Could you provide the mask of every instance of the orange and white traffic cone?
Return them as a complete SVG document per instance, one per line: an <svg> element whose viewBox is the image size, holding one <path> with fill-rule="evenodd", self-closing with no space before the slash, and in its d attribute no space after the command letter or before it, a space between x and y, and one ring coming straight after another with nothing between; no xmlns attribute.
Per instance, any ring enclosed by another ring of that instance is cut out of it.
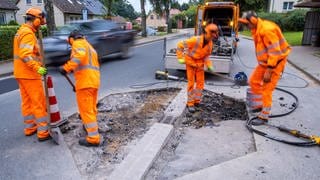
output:
<svg viewBox="0 0 320 180"><path fill-rule="evenodd" d="M47 83L49 99L50 110L50 114L51 120L50 125L53 127L57 127L63 124L68 120L66 119L62 119L60 115L58 104L55 94L55 92L53 86L52 77L48 75L47 78Z"/></svg>

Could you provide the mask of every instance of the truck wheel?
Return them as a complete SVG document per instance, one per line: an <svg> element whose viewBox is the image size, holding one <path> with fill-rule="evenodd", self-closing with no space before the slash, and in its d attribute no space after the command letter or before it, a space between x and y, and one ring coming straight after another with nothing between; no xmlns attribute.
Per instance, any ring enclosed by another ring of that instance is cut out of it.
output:
<svg viewBox="0 0 320 180"><path fill-rule="evenodd" d="M126 59L130 57L131 55L131 50L130 45L126 44L123 44L121 48L121 57L122 59Z"/></svg>

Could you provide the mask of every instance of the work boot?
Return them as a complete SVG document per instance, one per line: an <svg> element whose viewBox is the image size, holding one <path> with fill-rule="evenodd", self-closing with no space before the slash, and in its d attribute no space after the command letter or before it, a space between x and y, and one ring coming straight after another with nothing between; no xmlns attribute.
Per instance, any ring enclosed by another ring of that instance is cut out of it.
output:
<svg viewBox="0 0 320 180"><path fill-rule="evenodd" d="M196 111L194 107L195 106L189 106L187 107L189 112L192 113L194 113Z"/></svg>
<svg viewBox="0 0 320 180"><path fill-rule="evenodd" d="M93 147L91 146L97 147L103 144L103 139L101 136L100 141L100 143L96 144L90 143L85 139L87 138L80 138L78 142L80 144L78 145L89 147Z"/></svg>
<svg viewBox="0 0 320 180"><path fill-rule="evenodd" d="M251 121L251 124L255 126L259 126L264 124L269 122L268 121L267 119L263 119L258 117L258 118L255 119Z"/></svg>
<svg viewBox="0 0 320 180"><path fill-rule="evenodd" d="M35 130L33 131L26 132L25 130L25 136L31 136L37 133L37 130Z"/></svg>
<svg viewBox="0 0 320 180"><path fill-rule="evenodd" d="M38 141L41 142L43 142L52 138L50 135L49 136L41 138L38 137Z"/></svg>

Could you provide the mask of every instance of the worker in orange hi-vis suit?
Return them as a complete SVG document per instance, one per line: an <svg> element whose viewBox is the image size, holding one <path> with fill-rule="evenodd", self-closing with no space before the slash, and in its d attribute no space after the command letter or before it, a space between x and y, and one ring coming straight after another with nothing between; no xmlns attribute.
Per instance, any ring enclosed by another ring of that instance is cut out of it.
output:
<svg viewBox="0 0 320 180"><path fill-rule="evenodd" d="M184 41L180 41L177 45L177 52L176 52L179 64L186 64L186 70L188 82L187 88L188 94L187 105L188 111L194 114L195 110L194 106L197 106L200 102L204 85L205 76L204 78L204 72L205 64L209 71L213 71L213 67L211 62L208 57L211 55L213 47L213 40L217 40L219 32L217 25L212 23L208 23L204 28L204 31L202 35L198 36L194 36Z"/></svg>
<svg viewBox="0 0 320 180"><path fill-rule="evenodd" d="M68 62L59 68L61 74L65 75L70 72L74 72L75 80L75 84L76 96L78 107L82 121L87 132L87 138L79 138L79 144L85 146L100 146L103 142L103 137L99 134L98 130L97 115L97 110L96 106L98 94L98 89L100 85L100 68L97 54L93 47L89 43L85 38L83 34L76 30L75 30L70 33L68 38L68 42L72 47L70 59Z"/></svg>
<svg viewBox="0 0 320 180"><path fill-rule="evenodd" d="M254 125L261 125L268 122L269 116L271 110L272 102L272 94L279 80L287 62L287 58L291 50L290 46L285 39L282 33L280 28L274 23L257 17L256 13L252 11L249 11L244 18L240 18L238 22L244 23L251 31L255 46L255 52L258 64L251 75L249 82L250 88L249 93L252 98L252 102L247 102L253 106L254 110L260 112L257 119L253 120L252 123Z"/></svg>
<svg viewBox="0 0 320 180"><path fill-rule="evenodd" d="M46 24L45 14L39 9L35 8L31 8L27 10L25 15L26 23L21 26L14 37L14 76L18 83L22 102L21 104L22 114L24 121L25 128L24 129L24 133L26 136L30 136L36 133L39 141L44 141L50 138L47 121L46 103L41 77L47 73L47 69L41 64L40 50L35 33L39 30L40 26Z"/></svg>

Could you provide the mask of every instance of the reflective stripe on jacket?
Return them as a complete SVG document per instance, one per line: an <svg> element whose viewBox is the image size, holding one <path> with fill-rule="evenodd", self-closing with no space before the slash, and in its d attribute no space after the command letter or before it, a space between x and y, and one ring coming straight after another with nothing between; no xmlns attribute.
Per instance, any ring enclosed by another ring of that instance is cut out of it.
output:
<svg viewBox="0 0 320 180"><path fill-rule="evenodd" d="M99 88L100 84L100 68L97 54L93 47L88 43L86 39L78 39L74 41L72 45L72 49L70 59L64 66L64 68L67 72L74 71L75 80L75 84L76 90L78 89L91 88Z"/></svg>
<svg viewBox="0 0 320 180"><path fill-rule="evenodd" d="M203 35L199 36L194 36L186 40L178 42L177 46L177 50L176 54L178 59L184 58L186 62L187 65L199 67L203 67L204 63L207 66L212 66L212 62L209 59L210 54L211 56L213 46L213 42L212 41L208 42L203 48L204 39Z"/></svg>
<svg viewBox="0 0 320 180"><path fill-rule="evenodd" d="M14 57L14 74L15 78L32 79L41 79L41 77L37 72L37 71L41 65L41 61L40 50L35 33L36 31L33 27L27 24L23 24L19 29L16 34L14 38L14 45L13 49Z"/></svg>
<svg viewBox="0 0 320 180"><path fill-rule="evenodd" d="M290 46L285 39L282 33L280 28L275 23L265 20L258 18L258 20L257 29L252 30L252 35L254 40L256 52L256 56L259 64L264 66L275 67L278 63L281 60L286 58L290 52L291 50Z"/></svg>

